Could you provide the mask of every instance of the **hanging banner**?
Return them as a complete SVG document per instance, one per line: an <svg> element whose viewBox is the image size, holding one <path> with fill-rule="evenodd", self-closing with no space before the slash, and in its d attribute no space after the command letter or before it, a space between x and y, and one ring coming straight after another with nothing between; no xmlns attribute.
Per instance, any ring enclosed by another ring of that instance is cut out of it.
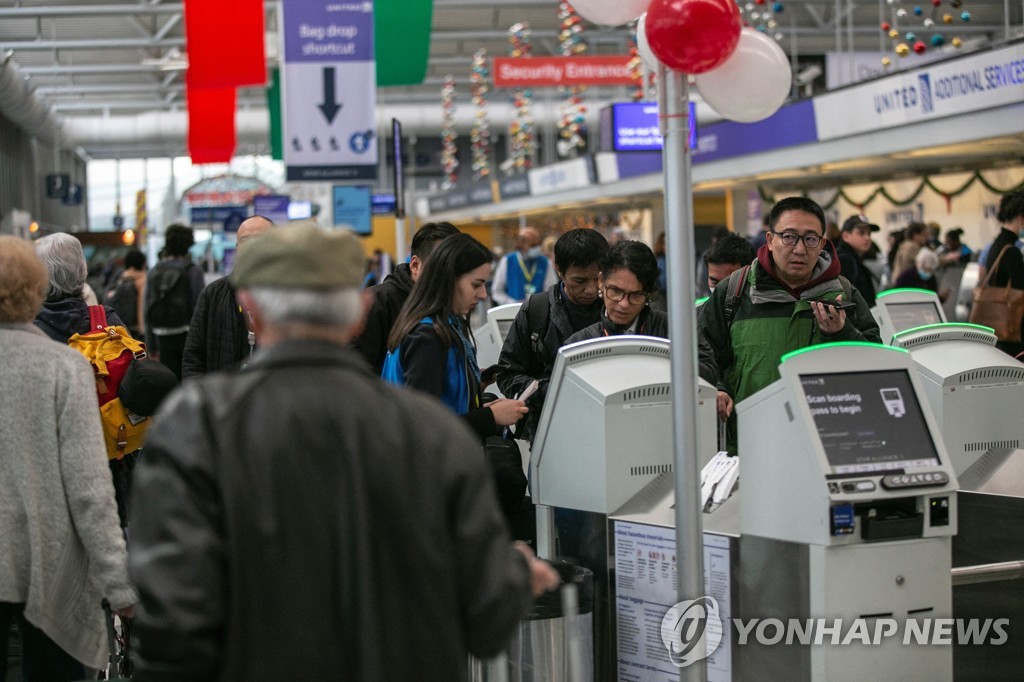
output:
<svg viewBox="0 0 1024 682"><path fill-rule="evenodd" d="M632 58L628 55L601 55L595 56L547 57L496 57L493 62L494 87L520 87L590 85L628 85L636 83L628 67Z"/></svg>
<svg viewBox="0 0 1024 682"><path fill-rule="evenodd" d="M374 28L373 1L339 2L329 0L285 0L282 4L282 31L284 38L284 58L282 85L284 100L284 156L288 181L314 181L375 179L378 160L376 137L376 77L373 36Z"/></svg>

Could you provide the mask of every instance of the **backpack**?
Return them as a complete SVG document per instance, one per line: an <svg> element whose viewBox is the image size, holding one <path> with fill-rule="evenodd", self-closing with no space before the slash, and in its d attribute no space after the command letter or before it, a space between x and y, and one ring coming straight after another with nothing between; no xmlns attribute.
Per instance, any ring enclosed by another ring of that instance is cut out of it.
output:
<svg viewBox="0 0 1024 682"><path fill-rule="evenodd" d="M84 334L74 334L68 341L68 345L84 355L93 367L96 379L97 394L108 459L119 459L142 446L145 433L152 421L150 414L140 414L127 407L151 406L155 392L151 382L140 382L137 375L150 373L158 363L146 358L145 344L131 336L124 326L108 326L104 306L89 306L90 331ZM175 385L177 380L169 369L163 368ZM164 379L161 398L169 390ZM140 386L133 391L125 391L127 387Z"/></svg>
<svg viewBox="0 0 1024 682"><path fill-rule="evenodd" d="M170 329L190 326L191 318L191 286L187 273L192 264L174 265L159 263L154 267L146 286L152 289L152 293L147 295L148 303L146 311L147 327Z"/></svg>
<svg viewBox="0 0 1024 682"><path fill-rule="evenodd" d="M115 285L109 288L104 295L104 305L112 307L128 328L138 327L138 293L133 278L122 276Z"/></svg>

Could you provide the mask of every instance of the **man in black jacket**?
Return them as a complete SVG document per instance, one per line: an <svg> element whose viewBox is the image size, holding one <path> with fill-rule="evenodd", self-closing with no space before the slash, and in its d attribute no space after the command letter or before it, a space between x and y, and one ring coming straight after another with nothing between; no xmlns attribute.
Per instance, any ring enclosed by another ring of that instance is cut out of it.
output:
<svg viewBox="0 0 1024 682"><path fill-rule="evenodd" d="M871 233L879 231L879 226L872 224L864 215L855 215L848 218L844 223L841 229L841 239L836 245L836 249L841 268L841 273L863 296L869 308L874 306L876 298L876 292L871 272L864 264L862 258L871 248Z"/></svg>
<svg viewBox="0 0 1024 682"><path fill-rule="evenodd" d="M354 234L306 225L271 231L242 251L231 279L261 341L261 349L245 372L209 376L187 384L165 403L136 473L129 569L138 590L136 680L465 680L467 653L489 658L501 650L536 595L559 584L556 572L524 546L512 545L499 510L490 469L478 440L450 410L428 396L382 384L348 345L365 312L360 290L364 268L363 248Z"/></svg>
<svg viewBox="0 0 1024 682"><path fill-rule="evenodd" d="M498 386L506 397L514 398L536 378L541 388L528 400L527 437L531 437L539 417L557 352L568 337L600 320L603 303L599 296L599 263L609 248L604 236L592 229L578 228L566 232L557 240L554 251L556 272L560 281L545 291L531 295L522 305L506 337L498 361Z"/></svg>
<svg viewBox="0 0 1024 682"><path fill-rule="evenodd" d="M380 375L387 352L387 340L393 324L419 275L426 260L437 244L446 237L460 233L455 226L447 222L424 224L415 234L412 240L410 263L401 264L381 283L372 287L373 301L363 331L353 342L353 346L370 364L376 375Z"/></svg>
<svg viewBox="0 0 1024 682"><path fill-rule="evenodd" d="M1013 289L1024 289L1024 255L1015 247L1016 240L1024 234L1024 190L1017 190L1004 195L1000 201L997 217L1002 226L999 233L988 251L985 263L986 270L992 273L987 285L997 287L1004 287L1008 284ZM1024 343L1011 341L998 341L997 348L1015 357L1024 350ZM1024 320L1020 328L1024 336ZM998 260L999 266L993 271Z"/></svg>
<svg viewBox="0 0 1024 682"><path fill-rule="evenodd" d="M202 289L192 317L182 356L182 377L187 378L217 371L230 371L239 369L252 355L256 342L255 334L250 332L246 314L236 299L235 292L228 277L222 277ZM270 230L274 225L272 221L262 216L252 216L241 223L237 233L236 248L240 250L244 244Z"/></svg>

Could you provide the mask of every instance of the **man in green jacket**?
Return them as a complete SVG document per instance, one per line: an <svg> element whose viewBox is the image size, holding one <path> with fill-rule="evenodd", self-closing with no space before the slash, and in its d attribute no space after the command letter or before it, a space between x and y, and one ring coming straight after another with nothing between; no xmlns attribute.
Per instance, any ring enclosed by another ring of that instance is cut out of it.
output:
<svg viewBox="0 0 1024 682"><path fill-rule="evenodd" d="M719 417L729 418L729 453L737 455L735 420L732 416L733 405L755 393L779 378L778 367L783 354L817 344L839 341L881 342L878 327L863 297L840 274L841 267L834 248L824 237L825 219L823 210L813 200L802 197L788 197L775 204L770 213L766 245L758 249L756 262L749 268L741 269L719 284L701 312L699 325L713 350L720 374L718 404ZM844 310L821 301L853 302L855 306Z"/></svg>

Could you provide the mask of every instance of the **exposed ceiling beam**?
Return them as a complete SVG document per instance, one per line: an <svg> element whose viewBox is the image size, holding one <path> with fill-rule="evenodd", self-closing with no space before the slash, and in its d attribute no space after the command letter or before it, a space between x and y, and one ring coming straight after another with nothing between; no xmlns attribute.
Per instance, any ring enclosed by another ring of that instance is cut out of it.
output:
<svg viewBox="0 0 1024 682"><path fill-rule="evenodd" d="M78 16L102 16L111 15L122 16L161 15L179 13L183 12L183 3L179 0L175 2L161 3L131 3L94 5L82 4L63 4L57 5L8 7L0 8L0 19L9 18L59 17ZM264 0L265 8L275 7L279 3L274 0Z"/></svg>
<svg viewBox="0 0 1024 682"><path fill-rule="evenodd" d="M155 39L147 38L67 39L34 40L20 41L8 41L0 42L0 50L29 51L88 49L98 50L117 49L158 48L183 47L185 43L185 38L176 38Z"/></svg>
<svg viewBox="0 0 1024 682"><path fill-rule="evenodd" d="M145 73L161 72L161 67L155 64L149 65L135 63L127 64L86 64L39 66L19 66L21 71L26 74L36 76L73 75L84 75Z"/></svg>

